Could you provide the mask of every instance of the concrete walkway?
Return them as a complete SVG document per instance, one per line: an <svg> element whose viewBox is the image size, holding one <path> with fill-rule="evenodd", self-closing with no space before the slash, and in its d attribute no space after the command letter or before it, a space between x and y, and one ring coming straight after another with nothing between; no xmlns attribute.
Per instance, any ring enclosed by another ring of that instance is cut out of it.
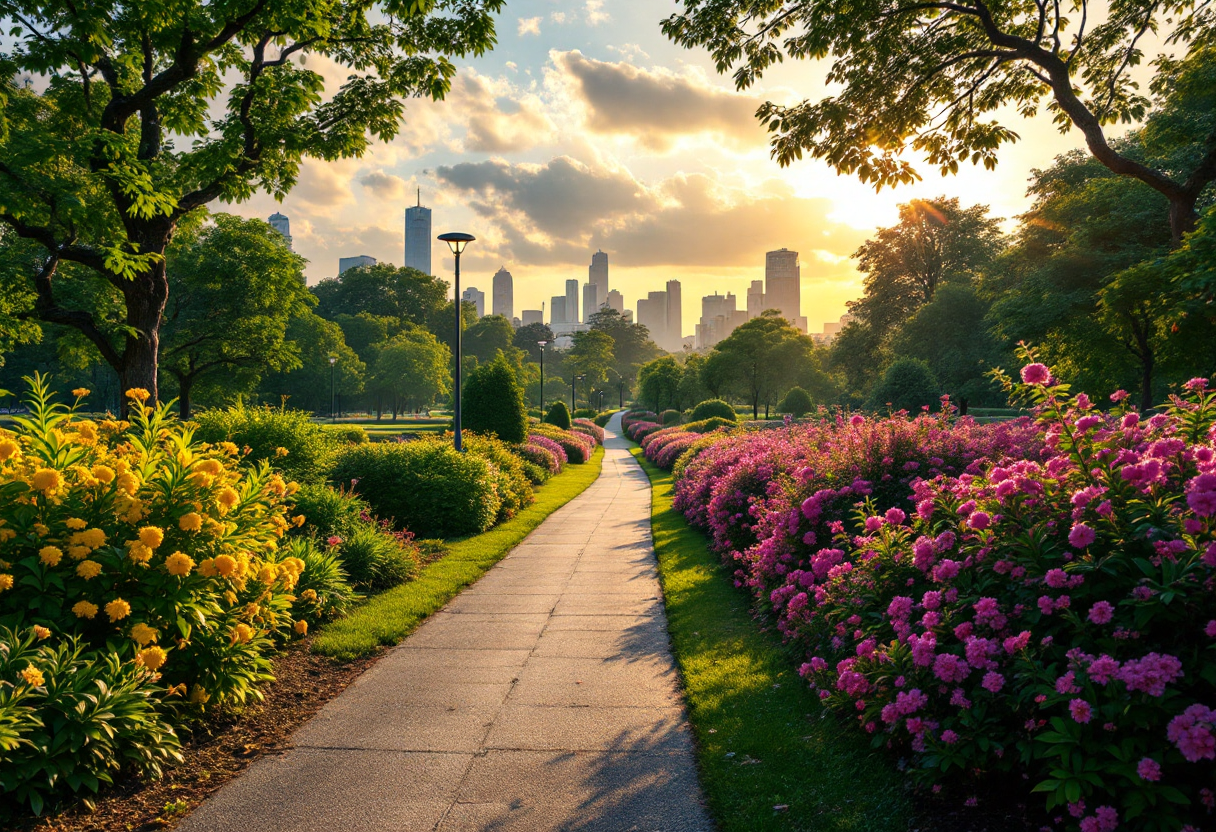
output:
<svg viewBox="0 0 1216 832"><path fill-rule="evenodd" d="M179 827L185 832L330 832L385 832L495 830L588 830L654 832L706 832L713 828L704 809L668 638L650 531L650 489L646 475L629 454L616 418L611 424L601 476L585 492L552 515L482 579L437 613L297 732L288 752L261 760L203 804Z"/></svg>

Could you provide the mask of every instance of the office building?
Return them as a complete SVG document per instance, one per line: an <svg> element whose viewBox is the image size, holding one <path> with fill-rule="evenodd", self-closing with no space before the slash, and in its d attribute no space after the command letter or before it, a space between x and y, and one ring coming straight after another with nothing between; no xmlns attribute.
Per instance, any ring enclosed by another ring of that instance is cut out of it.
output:
<svg viewBox="0 0 1216 832"><path fill-rule="evenodd" d="M807 327L806 320L801 315L800 292L800 265L798 259L798 252L784 248L766 253L765 282L765 307L776 311L794 326L805 333Z"/></svg>
<svg viewBox="0 0 1216 832"><path fill-rule="evenodd" d="M584 284L582 288L583 296L583 322L588 323L592 315L596 314L600 310L601 304L601 299L599 296L599 291L600 287L593 283L589 282Z"/></svg>
<svg viewBox="0 0 1216 832"><path fill-rule="evenodd" d="M535 323L544 324L544 314L543 310L522 310L521 315L522 315L521 326L527 326Z"/></svg>
<svg viewBox="0 0 1216 832"><path fill-rule="evenodd" d="M405 232L404 265L417 270L427 275L431 275L432 209L421 206L419 188L417 205L406 209L405 214Z"/></svg>
<svg viewBox="0 0 1216 832"><path fill-rule="evenodd" d="M565 283L566 292L565 295L565 315L564 320L569 323L574 323L579 321L579 283L577 279L568 279Z"/></svg>
<svg viewBox="0 0 1216 832"><path fill-rule="evenodd" d="M605 301L609 294L609 274L608 255L600 249L593 255L590 267L588 281L599 287L598 296L601 302Z"/></svg>
<svg viewBox="0 0 1216 832"><path fill-rule="evenodd" d="M638 300L636 322L647 329L651 340L664 350L668 350L667 339L667 293L662 291L653 291L648 293L647 298Z"/></svg>
<svg viewBox="0 0 1216 832"><path fill-rule="evenodd" d="M373 266L377 264L376 258L366 255L361 255L353 257L339 258L339 275L343 274L349 269L367 266Z"/></svg>
<svg viewBox="0 0 1216 832"><path fill-rule="evenodd" d="M288 249L293 251L292 237L290 231L290 222L288 217L281 213L276 212L268 218L268 223L285 238Z"/></svg>
<svg viewBox="0 0 1216 832"><path fill-rule="evenodd" d="M682 326L682 298L681 285L678 280L669 280L666 284L667 305L666 314L666 349L678 353L682 348L683 341Z"/></svg>
<svg viewBox="0 0 1216 832"><path fill-rule="evenodd" d="M716 294L702 298L702 312L700 320L696 327L694 343L696 348L705 349L712 347L730 335L734 329L749 318L747 311L737 309L737 297L729 292L725 295Z"/></svg>
<svg viewBox="0 0 1216 832"><path fill-rule="evenodd" d="M749 319L759 316L766 308L765 301L764 284L762 280L753 280L747 292L746 299L746 312Z"/></svg>
<svg viewBox="0 0 1216 832"><path fill-rule="evenodd" d="M509 319L514 318L513 295L513 276L502 266L493 276L492 291L492 311L494 315L501 315Z"/></svg>
<svg viewBox="0 0 1216 832"><path fill-rule="evenodd" d="M554 296L551 298L550 313L550 325L564 324L567 320L566 315L566 296Z"/></svg>
<svg viewBox="0 0 1216 832"><path fill-rule="evenodd" d="M462 293L462 300L474 304L476 311L477 319L485 316L485 293L474 287L469 286Z"/></svg>
<svg viewBox="0 0 1216 832"><path fill-rule="evenodd" d="M614 289L609 291L606 296L605 305L609 308L616 310L619 314L624 315L627 310L625 309L623 295L618 291Z"/></svg>

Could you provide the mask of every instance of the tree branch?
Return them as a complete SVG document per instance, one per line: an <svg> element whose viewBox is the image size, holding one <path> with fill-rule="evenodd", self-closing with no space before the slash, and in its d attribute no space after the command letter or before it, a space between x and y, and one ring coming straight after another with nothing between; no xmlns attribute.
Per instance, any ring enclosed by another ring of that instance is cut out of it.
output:
<svg viewBox="0 0 1216 832"><path fill-rule="evenodd" d="M86 311L65 309L57 304L53 294L52 279L57 271L60 259L57 255L52 254L33 278L36 294L34 314L43 321L67 326L77 329L97 347L105 361L121 374L123 364L122 358L109 339L97 326L93 316Z"/></svg>

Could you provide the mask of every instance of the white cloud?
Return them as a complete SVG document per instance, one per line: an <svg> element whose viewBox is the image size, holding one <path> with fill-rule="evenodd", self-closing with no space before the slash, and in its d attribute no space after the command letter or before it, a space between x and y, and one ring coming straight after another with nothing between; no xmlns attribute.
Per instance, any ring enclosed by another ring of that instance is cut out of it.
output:
<svg viewBox="0 0 1216 832"><path fill-rule="evenodd" d="M518 22L517 32L519 36L533 35L540 36L540 28L541 16L528 18L520 18Z"/></svg>
<svg viewBox="0 0 1216 832"><path fill-rule="evenodd" d="M564 12L553 12L550 16L551 21L557 24L564 24L567 20L568 15Z"/></svg>
<svg viewBox="0 0 1216 832"><path fill-rule="evenodd" d="M586 20L588 25L595 26L610 21L610 15L603 11L604 0L586 0L585 8L586 10Z"/></svg>

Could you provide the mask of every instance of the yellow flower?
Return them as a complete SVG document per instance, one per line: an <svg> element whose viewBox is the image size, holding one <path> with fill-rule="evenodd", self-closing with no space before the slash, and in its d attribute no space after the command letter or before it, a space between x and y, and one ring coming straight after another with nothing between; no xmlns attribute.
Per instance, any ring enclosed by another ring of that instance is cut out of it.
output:
<svg viewBox="0 0 1216 832"><path fill-rule="evenodd" d="M82 442L89 445L93 444L97 439L97 428L95 424L89 421L83 421L74 425L77 433Z"/></svg>
<svg viewBox="0 0 1216 832"><path fill-rule="evenodd" d="M50 529L46 525L40 522L36 522L33 526L35 532L39 537L49 535Z"/></svg>
<svg viewBox="0 0 1216 832"><path fill-rule="evenodd" d="M192 690L190 696L190 702L197 704L204 704L210 699L210 694L200 685L196 684Z"/></svg>
<svg viewBox="0 0 1216 832"><path fill-rule="evenodd" d="M0 574L0 591L11 589L14 582L13 576L10 574Z"/></svg>
<svg viewBox="0 0 1216 832"><path fill-rule="evenodd" d="M297 515L292 518L292 523L296 528L301 527L305 524L306 520L306 516L302 515Z"/></svg>
<svg viewBox="0 0 1216 832"><path fill-rule="evenodd" d="M100 529L94 528L75 533L69 537L69 543L73 545L87 546L90 550L99 548L105 544L106 540L106 533Z"/></svg>
<svg viewBox="0 0 1216 832"><path fill-rule="evenodd" d="M117 481L117 486L118 490L124 492L129 495L134 495L139 486L139 478L128 472L118 476Z"/></svg>
<svg viewBox="0 0 1216 832"><path fill-rule="evenodd" d="M6 542L16 537L16 532L12 529L4 528L0 528L0 542Z"/></svg>
<svg viewBox="0 0 1216 832"><path fill-rule="evenodd" d="M158 670L163 666L167 659L167 653L163 648L156 646L149 646L139 651L136 656L136 664L154 672Z"/></svg>
<svg viewBox="0 0 1216 832"><path fill-rule="evenodd" d="M36 625L32 628L38 640L44 640L50 637L52 633L50 629L40 625Z"/></svg>
<svg viewBox="0 0 1216 832"><path fill-rule="evenodd" d="M130 614L131 610L129 603L120 598L118 598L107 603L105 607L105 610L111 622L116 622L126 617Z"/></svg>
<svg viewBox="0 0 1216 832"><path fill-rule="evenodd" d="M69 556L75 560L81 560L88 557L91 551L88 547L76 545L77 546L69 546L68 551Z"/></svg>
<svg viewBox="0 0 1216 832"><path fill-rule="evenodd" d="M315 602L317 599L317 595L314 589L309 588L303 591L300 596L303 601L310 602Z"/></svg>
<svg viewBox="0 0 1216 832"><path fill-rule="evenodd" d="M52 567L57 566L63 557L63 553L61 549L55 546L45 546L40 549L39 553L39 557L42 563Z"/></svg>
<svg viewBox="0 0 1216 832"><path fill-rule="evenodd" d="M221 441L218 446L222 452L228 455L235 455L239 452L239 448L233 443L229 441Z"/></svg>
<svg viewBox="0 0 1216 832"><path fill-rule="evenodd" d="M77 398L83 398L88 396L91 392L86 388L77 388L72 391L72 395Z"/></svg>
<svg viewBox="0 0 1216 832"><path fill-rule="evenodd" d="M268 585L273 583L277 577L277 573L273 566L266 565L268 566L263 566L259 572L258 579L263 583Z"/></svg>
<svg viewBox="0 0 1216 832"><path fill-rule="evenodd" d="M288 495L294 495L300 489L299 483L292 481L287 483L286 490Z"/></svg>
<svg viewBox="0 0 1216 832"><path fill-rule="evenodd" d="M198 568L199 574L205 577L214 577L218 572L215 565L214 559L206 559L198 564Z"/></svg>
<svg viewBox="0 0 1216 832"><path fill-rule="evenodd" d="M40 468L36 470L31 479L31 484L33 488L48 493L57 489L62 485L62 476L58 470L51 468Z"/></svg>
<svg viewBox="0 0 1216 832"><path fill-rule="evenodd" d="M127 543L129 548L128 557L132 562L140 564L145 564L149 562L153 555L153 551L143 544L137 541L131 541Z"/></svg>
<svg viewBox="0 0 1216 832"><path fill-rule="evenodd" d="M141 388L131 388L126 391L126 396L131 399L142 403L148 400L151 395L148 390Z"/></svg>
<svg viewBox="0 0 1216 832"><path fill-rule="evenodd" d="M308 629L308 622L302 619L295 622L294 627L295 632L300 635L303 636L307 635Z"/></svg>
<svg viewBox="0 0 1216 832"><path fill-rule="evenodd" d="M229 510L235 506L240 500L240 495L236 490L228 486L225 486L217 492L216 497L217 504L225 511Z"/></svg>
<svg viewBox="0 0 1216 832"><path fill-rule="evenodd" d="M233 643L247 643L253 638L254 632L250 626L244 623L238 623L234 629L232 635L233 639Z"/></svg>
<svg viewBox="0 0 1216 832"><path fill-rule="evenodd" d="M66 528L73 530L84 530L88 525L86 521L80 518L71 517L65 521Z"/></svg>
<svg viewBox="0 0 1216 832"><path fill-rule="evenodd" d="M89 560L84 560L78 564L76 571L77 575L86 580L90 580L100 574L102 570L101 564L95 561Z"/></svg>
<svg viewBox="0 0 1216 832"><path fill-rule="evenodd" d="M222 463L214 459L206 459L199 462L196 466L196 470L212 476L216 476L223 472L224 469Z"/></svg>
<svg viewBox="0 0 1216 832"><path fill-rule="evenodd" d="M197 512L189 512L181 517L178 522L179 528L185 531L199 531L202 527L202 518Z"/></svg>
<svg viewBox="0 0 1216 832"><path fill-rule="evenodd" d="M113 469L105 465L98 464L93 466L91 470L92 476L101 482L107 484L114 480L115 474Z"/></svg>
<svg viewBox="0 0 1216 832"><path fill-rule="evenodd" d="M214 567L219 574L226 578L232 577L236 573L238 565L236 560L232 556L224 554L217 556L214 560Z"/></svg>
<svg viewBox="0 0 1216 832"><path fill-rule="evenodd" d="M149 548L154 550L160 546L164 538L164 534L163 530L155 526L145 526L139 530L139 541Z"/></svg>
<svg viewBox="0 0 1216 832"><path fill-rule="evenodd" d="M39 687L45 685L43 673L32 665L28 665L20 674L23 680L32 687Z"/></svg>
<svg viewBox="0 0 1216 832"><path fill-rule="evenodd" d="M283 497L286 493L287 489L286 484L280 476L276 474L271 477L268 483L269 488L277 497Z"/></svg>
<svg viewBox="0 0 1216 832"><path fill-rule="evenodd" d="M131 631L131 637L142 647L158 640L159 634L158 630L142 622L134 625Z"/></svg>
<svg viewBox="0 0 1216 832"><path fill-rule="evenodd" d="M280 458L285 457L290 453L288 449L280 446L275 449L274 454L275 456Z"/></svg>
<svg viewBox="0 0 1216 832"><path fill-rule="evenodd" d="M17 455L19 451L19 446L16 441L6 438L0 441L0 461L4 461Z"/></svg>
<svg viewBox="0 0 1216 832"><path fill-rule="evenodd" d="M187 555L181 552L176 552L167 558L165 564L169 573L179 577L188 575L195 565L193 560Z"/></svg>
<svg viewBox="0 0 1216 832"><path fill-rule="evenodd" d="M71 611L79 618L84 618L91 619L95 617L98 611L98 606L90 602L81 600L73 606Z"/></svg>

